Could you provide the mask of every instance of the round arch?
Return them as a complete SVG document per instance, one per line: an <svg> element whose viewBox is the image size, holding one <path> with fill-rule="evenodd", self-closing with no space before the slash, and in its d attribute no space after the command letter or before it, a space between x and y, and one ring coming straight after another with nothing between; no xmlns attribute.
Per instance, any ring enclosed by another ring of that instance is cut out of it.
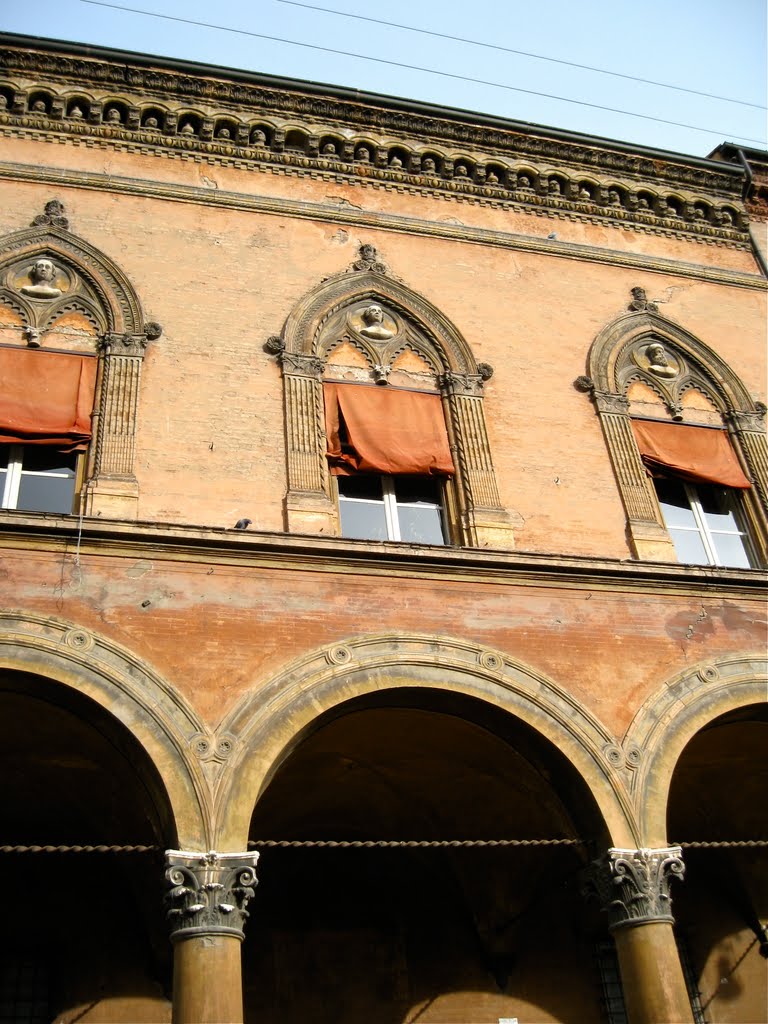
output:
<svg viewBox="0 0 768 1024"><path fill-rule="evenodd" d="M48 617L17 613L1 613L0 618L0 668L36 675L74 690L92 700L126 728L143 749L165 788L176 834L174 840L184 847L194 849L210 849L213 809L202 761L215 748L207 730L183 698L140 659L111 641L73 624Z"/></svg>
<svg viewBox="0 0 768 1024"><path fill-rule="evenodd" d="M387 689L405 688L438 689L467 695L514 715L559 749L589 790L614 846L633 846L638 833L622 775L625 754L605 728L566 692L544 676L498 652L450 637L381 635L355 638L315 651L287 667L235 708L220 726L235 742L236 747L221 794L222 847L245 842L254 806L277 769L322 715L353 699Z"/></svg>
<svg viewBox="0 0 768 1024"><path fill-rule="evenodd" d="M674 769L685 746L705 726L722 715L751 704L768 703L768 661L764 654L746 654L717 659L685 670L664 684L642 706L631 723L623 745L642 751L642 758L631 784L643 846L664 846L667 841L666 832L667 804Z"/></svg>

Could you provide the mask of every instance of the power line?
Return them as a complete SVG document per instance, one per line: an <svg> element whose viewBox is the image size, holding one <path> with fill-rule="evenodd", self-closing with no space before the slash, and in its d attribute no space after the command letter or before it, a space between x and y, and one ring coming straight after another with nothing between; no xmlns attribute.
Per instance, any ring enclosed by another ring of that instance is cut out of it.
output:
<svg viewBox="0 0 768 1024"><path fill-rule="evenodd" d="M522 56L632 81L708 98L710 98L763 110L768 109L763 105L657 81L629 75L553 57L549 57L496 44L402 24L353 13L335 10L293 0L275 0L279 3L404 30L411 32Z"/></svg>
<svg viewBox="0 0 768 1024"><path fill-rule="evenodd" d="M416 71L539 97L646 120L722 137L731 137L765 146L765 140L742 136L731 136L730 130L702 127L587 102L462 75L455 73L435 70L374 56L360 54L323 46L220 25L117 5L100 0L79 0L88 4L180 23L251 37L374 62L404 69Z"/></svg>

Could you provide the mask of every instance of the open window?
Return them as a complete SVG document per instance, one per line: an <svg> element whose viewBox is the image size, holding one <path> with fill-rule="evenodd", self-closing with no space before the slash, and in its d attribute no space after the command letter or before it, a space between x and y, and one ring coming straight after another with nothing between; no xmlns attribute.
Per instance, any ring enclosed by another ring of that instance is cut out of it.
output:
<svg viewBox="0 0 768 1024"><path fill-rule="evenodd" d="M91 438L91 425L97 365L97 358L55 352L9 347L0 349L0 504L1 508L67 514L77 511L79 486L82 479L84 456Z"/></svg>
<svg viewBox="0 0 768 1024"><path fill-rule="evenodd" d="M593 394L627 517L627 535L637 558L739 568L763 565L768 555L768 449L765 431L765 405L753 399L732 369L707 345L661 314L642 288L633 288L630 309L602 331L589 354L589 376L577 379L576 386Z"/></svg>
<svg viewBox="0 0 768 1024"><path fill-rule="evenodd" d="M444 483L455 474L440 396L434 393L363 384L325 383L324 398L330 472L337 481L341 535L353 538L445 545L449 537L445 505Z"/></svg>
<svg viewBox="0 0 768 1024"><path fill-rule="evenodd" d="M662 516L679 561L683 563L748 568L755 564L755 557L746 523L742 493L752 488L740 465L725 430L702 425L690 426L661 421L632 419L632 427L643 462L653 481Z"/></svg>
<svg viewBox="0 0 768 1024"><path fill-rule="evenodd" d="M134 520L138 513L138 482L134 473L137 417L143 359L148 341L160 337L161 326L144 320L138 297L120 268L108 256L71 232L63 204L52 198L28 228L0 238L0 496L3 508L65 513L73 512Z"/></svg>

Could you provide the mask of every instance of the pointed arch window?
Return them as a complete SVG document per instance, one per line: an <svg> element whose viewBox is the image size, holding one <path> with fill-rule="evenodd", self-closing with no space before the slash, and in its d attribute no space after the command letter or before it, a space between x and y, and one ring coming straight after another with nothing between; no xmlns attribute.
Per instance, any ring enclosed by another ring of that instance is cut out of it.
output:
<svg viewBox="0 0 768 1024"><path fill-rule="evenodd" d="M138 485L133 471L141 364L148 340L160 337L159 325L144 322L138 299L124 273L104 254L70 232L62 203L52 199L28 229L0 239L0 303L3 325L0 329L0 496L2 507L63 513L75 511L121 518L137 517Z"/></svg>
<svg viewBox="0 0 768 1024"><path fill-rule="evenodd" d="M361 535L360 521L369 518L375 538L512 547L511 521L500 504L483 412L484 387L492 372L490 367L477 363L462 336L432 304L391 278L372 246L363 245L351 271L328 279L291 312L281 338L272 339L269 347L279 358L283 371L287 445L288 492L286 498L287 528L297 532Z"/></svg>
<svg viewBox="0 0 768 1024"><path fill-rule="evenodd" d="M768 456L764 424L765 406L753 400L735 373L711 348L659 313L641 288L635 288L629 311L606 328L596 340L589 355L590 375L576 382L581 389L592 392L627 515L628 534L635 556L645 559L744 568L764 563L768 546Z"/></svg>

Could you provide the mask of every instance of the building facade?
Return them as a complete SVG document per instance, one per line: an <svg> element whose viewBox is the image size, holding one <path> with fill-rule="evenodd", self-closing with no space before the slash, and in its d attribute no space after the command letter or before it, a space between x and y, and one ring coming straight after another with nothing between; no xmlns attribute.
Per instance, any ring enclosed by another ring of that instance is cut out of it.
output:
<svg viewBox="0 0 768 1024"><path fill-rule="evenodd" d="M0 1021L494 1024L498 1022L763 1022L768 999L765 598L768 492L766 397L765 155L726 145L704 160L373 95L74 45L5 36L0 43L0 700L3 710L3 863L10 891L4 929Z"/></svg>

